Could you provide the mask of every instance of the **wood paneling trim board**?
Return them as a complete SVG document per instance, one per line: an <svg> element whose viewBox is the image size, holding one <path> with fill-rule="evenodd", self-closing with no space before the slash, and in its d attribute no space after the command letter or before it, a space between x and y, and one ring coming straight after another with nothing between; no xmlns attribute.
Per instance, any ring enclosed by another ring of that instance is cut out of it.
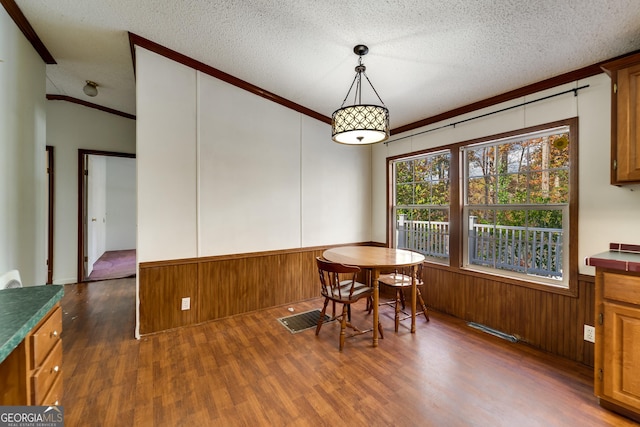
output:
<svg viewBox="0 0 640 427"><path fill-rule="evenodd" d="M329 247L315 247L282 251L181 260L141 263L139 271L140 294L140 331L143 335L200 323L248 312L319 297L319 283L314 259ZM594 325L594 279L589 276L578 276L578 297L560 295L496 280L427 266L423 272L425 283L423 293L427 305L432 309L469 321L479 323L515 336L534 347L592 366L594 361L594 345L583 340L583 324ZM181 311L182 297L191 297L191 310Z"/></svg>

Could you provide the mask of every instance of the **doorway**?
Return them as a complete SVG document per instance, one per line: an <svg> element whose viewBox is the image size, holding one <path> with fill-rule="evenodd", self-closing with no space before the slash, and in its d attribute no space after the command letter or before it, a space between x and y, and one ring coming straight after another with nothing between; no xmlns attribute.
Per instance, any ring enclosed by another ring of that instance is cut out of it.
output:
<svg viewBox="0 0 640 427"><path fill-rule="evenodd" d="M136 217L135 158L133 154L79 149L78 159L78 282L83 282L135 276Z"/></svg>

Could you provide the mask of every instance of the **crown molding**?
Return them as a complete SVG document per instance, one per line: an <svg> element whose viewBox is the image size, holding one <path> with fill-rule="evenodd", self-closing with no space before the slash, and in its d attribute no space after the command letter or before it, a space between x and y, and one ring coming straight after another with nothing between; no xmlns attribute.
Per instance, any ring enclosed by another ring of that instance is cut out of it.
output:
<svg viewBox="0 0 640 427"><path fill-rule="evenodd" d="M133 33L129 32L129 38L131 53L135 71L135 46L139 46L177 62L235 86L251 93L269 100L328 124L331 124L331 118L294 102L286 99L275 94L203 63L152 41L144 38Z"/></svg>
<svg viewBox="0 0 640 427"><path fill-rule="evenodd" d="M81 105L87 107L96 109L105 112L123 117L129 119L136 120L136 116L131 114L120 111L82 100L65 95L47 94L46 97L47 100L60 101L65 101Z"/></svg>
<svg viewBox="0 0 640 427"><path fill-rule="evenodd" d="M1 5L2 4L9 15L46 64L58 64L45 46L14 0L0 0Z"/></svg>
<svg viewBox="0 0 640 427"><path fill-rule="evenodd" d="M610 59L576 70L535 83L489 98L438 114L391 130L390 134L396 134L412 130L435 123L508 101L568 83L593 76L604 72L602 68L604 64L634 55L640 53L640 49L614 58Z"/></svg>

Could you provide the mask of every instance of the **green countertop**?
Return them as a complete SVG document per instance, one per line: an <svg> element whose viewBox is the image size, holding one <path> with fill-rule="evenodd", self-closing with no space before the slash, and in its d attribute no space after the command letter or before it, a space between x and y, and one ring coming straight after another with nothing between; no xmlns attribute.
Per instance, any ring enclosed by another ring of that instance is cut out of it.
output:
<svg viewBox="0 0 640 427"><path fill-rule="evenodd" d="M23 341L26 336L63 296L65 287L58 285L47 285L0 290L0 363Z"/></svg>

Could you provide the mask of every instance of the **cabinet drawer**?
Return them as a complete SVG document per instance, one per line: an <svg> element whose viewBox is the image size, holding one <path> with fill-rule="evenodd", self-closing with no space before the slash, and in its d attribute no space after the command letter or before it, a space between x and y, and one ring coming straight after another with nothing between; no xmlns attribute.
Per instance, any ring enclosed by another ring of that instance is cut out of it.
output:
<svg viewBox="0 0 640 427"><path fill-rule="evenodd" d="M43 362L41 367L36 370L32 376L32 387L33 401L38 402L42 401L44 397L48 394L52 386L57 378L62 376L61 370L62 366L62 345L59 340Z"/></svg>
<svg viewBox="0 0 640 427"><path fill-rule="evenodd" d="M40 402L36 401L34 404L44 406L60 406L62 403L62 395L63 391L62 382L63 382L62 375L57 375L55 380L48 393L43 398Z"/></svg>
<svg viewBox="0 0 640 427"><path fill-rule="evenodd" d="M604 283L603 296L605 299L625 302L638 305L640 304L640 277L610 273L604 273Z"/></svg>
<svg viewBox="0 0 640 427"><path fill-rule="evenodd" d="M51 314L31 335L32 353L33 357L32 361L34 369L38 368L54 346L60 341L60 337L62 330L62 309L58 306Z"/></svg>

